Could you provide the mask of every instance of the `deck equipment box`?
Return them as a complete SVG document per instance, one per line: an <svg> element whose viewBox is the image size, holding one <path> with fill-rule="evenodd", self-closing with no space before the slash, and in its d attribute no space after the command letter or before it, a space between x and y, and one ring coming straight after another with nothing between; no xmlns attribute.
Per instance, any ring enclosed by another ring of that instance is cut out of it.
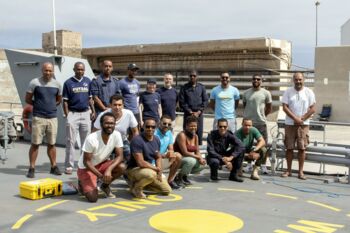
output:
<svg viewBox="0 0 350 233"><path fill-rule="evenodd" d="M57 179L47 178L43 179L38 180L21 182L19 187L20 191L20 196L26 198L34 200L43 199L41 198L56 196L62 195L62 181Z"/></svg>

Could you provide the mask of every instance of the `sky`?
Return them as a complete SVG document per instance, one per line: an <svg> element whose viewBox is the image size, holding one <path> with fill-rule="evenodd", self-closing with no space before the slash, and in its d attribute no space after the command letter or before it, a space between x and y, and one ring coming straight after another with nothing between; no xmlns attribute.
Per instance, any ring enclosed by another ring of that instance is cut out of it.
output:
<svg viewBox="0 0 350 233"><path fill-rule="evenodd" d="M82 33L83 39L83 47L97 47L123 45L160 43L228 39L264 37L287 40L292 43L292 61L294 65L310 68L314 68L314 54L316 38L316 9L315 0L170 0L55 0L56 30L65 29ZM52 0L0 0L0 48L41 48L42 33L53 31ZM340 37L341 27L350 17L350 0L319 0L318 13L318 46L335 46L340 45Z"/></svg>

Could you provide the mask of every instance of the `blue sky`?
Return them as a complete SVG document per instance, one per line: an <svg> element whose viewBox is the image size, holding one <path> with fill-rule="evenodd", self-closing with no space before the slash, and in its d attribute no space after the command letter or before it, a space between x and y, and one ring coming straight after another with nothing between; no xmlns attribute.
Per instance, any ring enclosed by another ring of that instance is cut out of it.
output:
<svg viewBox="0 0 350 233"><path fill-rule="evenodd" d="M97 1L89 0L56 0L56 28L81 32L83 36L83 47L135 44L176 42L205 40L268 37L276 39L284 39L292 42L293 52L293 63L299 66L312 68L314 64L315 32L315 0L309 0L175 0L150 0L146 1L138 0L101 0ZM41 48L41 33L53 30L51 0L13 0L9 1L1 0L0 7L0 48ZM340 44L340 28L350 17L350 0L320 0L321 4L318 9L319 17L319 27L318 46L336 46Z"/></svg>

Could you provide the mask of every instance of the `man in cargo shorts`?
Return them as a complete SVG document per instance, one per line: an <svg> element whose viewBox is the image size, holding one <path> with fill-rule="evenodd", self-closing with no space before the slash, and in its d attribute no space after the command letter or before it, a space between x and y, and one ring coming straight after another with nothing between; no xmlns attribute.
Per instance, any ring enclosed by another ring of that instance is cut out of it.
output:
<svg viewBox="0 0 350 233"><path fill-rule="evenodd" d="M301 72L296 72L293 76L294 87L289 87L284 93L282 98L283 110L286 114L285 125L285 141L287 165L287 171L281 175L283 177L287 177L292 175L292 170L293 150L298 148L298 155L299 167L298 178L304 180L306 179L303 172L303 168L305 159L305 151L307 146L309 142L309 119L315 111L315 97L314 92L310 89L304 86L304 76ZM295 147L295 143L297 146Z"/></svg>
<svg viewBox="0 0 350 233"><path fill-rule="evenodd" d="M57 134L57 106L61 103L62 97L62 86L54 77L54 68L52 63L47 62L42 65L42 77L31 80L25 98L27 104L33 105L32 131L31 140L31 146L29 152L29 158L30 166L27 175L28 178L35 178L35 163L38 155L39 147L43 140L43 137L46 136L47 144L47 153L49 157L51 165L50 173L56 175L62 175L56 164L56 148L55 146Z"/></svg>
<svg viewBox="0 0 350 233"><path fill-rule="evenodd" d="M102 182L100 189L104 192L106 197L111 198L115 198L115 195L111 192L110 185L112 182L123 174L125 170L125 166L123 162L123 143L121 135L119 132L114 130L116 118L112 113L108 112L101 115L100 122L102 129L90 134L86 139L82 148L83 153L80 158L78 164L78 169L77 173L79 182L79 189L85 196L89 202L96 202L98 198L97 179ZM116 157L112 160L109 159L111 154L114 150Z"/></svg>

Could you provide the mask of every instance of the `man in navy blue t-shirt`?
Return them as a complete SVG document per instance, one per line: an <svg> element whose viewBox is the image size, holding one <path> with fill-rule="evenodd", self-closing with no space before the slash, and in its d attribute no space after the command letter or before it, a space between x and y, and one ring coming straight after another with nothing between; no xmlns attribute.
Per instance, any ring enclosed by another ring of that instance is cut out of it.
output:
<svg viewBox="0 0 350 233"><path fill-rule="evenodd" d="M50 159L51 167L50 173L56 175L62 175L56 164L56 148L55 146L57 134L57 106L61 103L62 97L62 85L54 78L54 68L52 63L47 62L42 65L42 77L31 80L25 98L27 104L33 105L32 131L31 140L31 146L29 152L29 156L30 166L27 175L28 178L35 178L35 164L38 154L39 146L42 142L44 136L46 136L47 142L47 153Z"/></svg>
<svg viewBox="0 0 350 233"><path fill-rule="evenodd" d="M157 89L157 91L160 95L161 99L162 115L167 115L171 117L172 122L172 126L174 129L175 125L176 113L176 108L178 100L178 94L175 88L172 87L173 81L173 76L169 73L168 73L164 75L164 86L160 88Z"/></svg>
<svg viewBox="0 0 350 233"><path fill-rule="evenodd" d="M77 134L79 131L80 141L80 145L82 146L87 136L90 132L91 128L91 120L95 120L95 112L92 100L91 87L91 82L89 78L84 76L85 69L85 65L81 62L76 62L73 69L75 73L74 76L65 81L63 88L63 108L66 119L66 141L65 174L71 174L74 167L74 153Z"/></svg>
<svg viewBox="0 0 350 233"><path fill-rule="evenodd" d="M171 191L171 188L168 183L167 180L162 178L162 158L159 151L160 149L160 141L158 137L154 135L156 127L156 121L150 118L145 120L143 128L144 128L144 132L139 135L135 136L131 141L130 147L132 156L128 164L127 173L128 177L130 181L131 185L130 189L133 195L138 198L146 198L146 196L143 192L143 188L150 188L151 190L164 195L168 195Z"/></svg>
<svg viewBox="0 0 350 233"><path fill-rule="evenodd" d="M98 76L94 79L92 81L91 86L91 90L93 98L95 105L95 110L97 115L101 112L106 111L109 103L110 97L116 94L120 94L120 89L118 80L111 76L111 74L113 70L113 65L112 61L108 60L104 60L106 61L103 61L103 73Z"/></svg>
<svg viewBox="0 0 350 233"><path fill-rule="evenodd" d="M139 104L140 108L140 112L142 112L141 122L141 126L143 125L143 121L145 121L145 119L150 118L156 119L158 123L162 114L161 104L161 100L160 96L158 92L154 92L156 91L156 80L154 79L149 79L147 82L146 91L141 93L140 95Z"/></svg>

